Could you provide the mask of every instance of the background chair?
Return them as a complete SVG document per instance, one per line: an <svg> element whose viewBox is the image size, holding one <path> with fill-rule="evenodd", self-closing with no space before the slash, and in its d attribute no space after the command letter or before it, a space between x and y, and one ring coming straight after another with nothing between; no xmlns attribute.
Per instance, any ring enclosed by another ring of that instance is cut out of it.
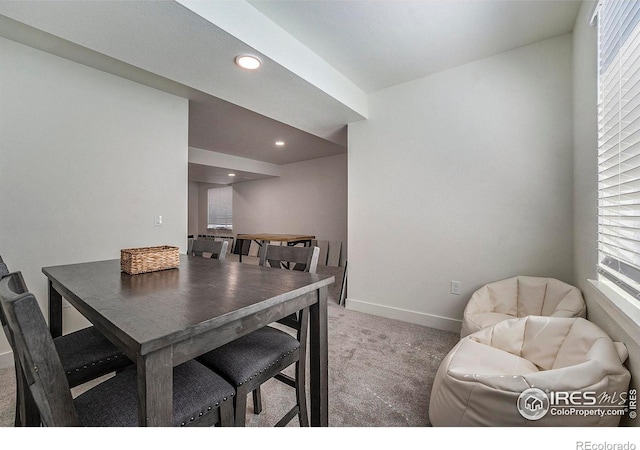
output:
<svg viewBox="0 0 640 450"><path fill-rule="evenodd" d="M506 320L461 339L443 360L435 376L429 406L429 418L433 426L618 426L621 415L556 415L549 412L536 420L526 419L518 410L519 396L533 386L546 393L557 392L589 392L599 399L620 399L620 395L627 392L631 373L622 365L629 353L623 343L614 343L599 327L583 318L569 318L529 316L523 318ZM615 405L604 401L593 409Z"/></svg>
<svg viewBox="0 0 640 450"><path fill-rule="evenodd" d="M347 291L347 261L345 261L343 266L331 266L319 264L317 266L316 273L327 275L334 276L335 280L328 288L328 301L340 305L344 305Z"/></svg>
<svg viewBox="0 0 640 450"><path fill-rule="evenodd" d="M246 398L249 393L253 392L254 413L259 414L262 409L260 386L269 379L274 378L294 388L296 392L296 404L275 426L284 426L298 414L300 426L308 426L308 416L306 402L306 387L305 370L308 323L308 307L278 322L296 331L295 337L284 331L268 326L253 332L202 356L199 360L234 385L236 390L235 405L235 426L244 426L246 419ZM277 268L281 268L289 264L293 270L300 270L315 273L319 251L319 247L296 247L267 245L262 252L260 265ZM295 363L295 376L291 377L280 372Z"/></svg>
<svg viewBox="0 0 640 450"><path fill-rule="evenodd" d="M94 327L92 326L52 339L60 359L70 387L74 387L116 371L122 370L133 363L122 352ZM39 417L26 417L27 405L33 399L21 397L24 390L20 388L23 378L23 374L18 360L14 352L14 362L16 377L16 407L15 426L39 426ZM20 272L16 272L12 277L16 292L20 294L28 291L27 286ZM0 273L4 269L8 272L3 261L0 265ZM1 313L0 317L4 328L7 324Z"/></svg>
<svg viewBox="0 0 640 450"><path fill-rule="evenodd" d="M210 239L206 240L198 240L190 239L188 242L187 255L204 257L205 256L220 260L224 260L226 256L228 245L228 241L215 241Z"/></svg>
<svg viewBox="0 0 640 450"><path fill-rule="evenodd" d="M45 426L138 426L137 380L135 367L130 367L72 400L68 381L56 348L36 299L31 293L20 293L21 285L19 274L11 274L0 281L0 308L6 321L5 332L14 353L19 361L24 374L24 379ZM218 423L224 426L232 425L233 417L232 398L235 390L217 375L195 361L189 361L174 368L173 405L174 426L208 426Z"/></svg>
<svg viewBox="0 0 640 450"><path fill-rule="evenodd" d="M524 276L518 276L487 284L473 294L464 311L461 333L461 338L504 320L532 315L559 317L586 317L586 305L579 289L556 279Z"/></svg>
<svg viewBox="0 0 640 450"><path fill-rule="evenodd" d="M0 278L1 278L9 274L9 271L0 254Z"/></svg>
<svg viewBox="0 0 640 450"><path fill-rule="evenodd" d="M261 250L259 266L278 268L283 268L300 271L315 273L316 271L320 251L318 247L305 247L268 245ZM293 263L293 267L289 266Z"/></svg>

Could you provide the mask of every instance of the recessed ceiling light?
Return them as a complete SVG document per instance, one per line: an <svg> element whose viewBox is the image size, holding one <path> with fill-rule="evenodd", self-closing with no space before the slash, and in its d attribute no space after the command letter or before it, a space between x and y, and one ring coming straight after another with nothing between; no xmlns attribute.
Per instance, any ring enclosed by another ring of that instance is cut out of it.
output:
<svg viewBox="0 0 640 450"><path fill-rule="evenodd" d="M285 144L285 142L283 141L276 141L275 144L277 146L284 146Z"/></svg>
<svg viewBox="0 0 640 450"><path fill-rule="evenodd" d="M257 57L252 55L238 55L235 59L235 63L240 67L249 70L255 70L259 68L262 64L261 60Z"/></svg>
<svg viewBox="0 0 640 450"><path fill-rule="evenodd" d="M230 177L234 177L237 175L234 173L229 173L228 176Z"/></svg>

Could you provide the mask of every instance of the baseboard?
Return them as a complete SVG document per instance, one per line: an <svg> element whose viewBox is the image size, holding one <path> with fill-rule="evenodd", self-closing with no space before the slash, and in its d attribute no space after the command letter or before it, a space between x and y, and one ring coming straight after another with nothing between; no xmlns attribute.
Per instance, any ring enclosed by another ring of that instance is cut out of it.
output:
<svg viewBox="0 0 640 450"><path fill-rule="evenodd" d="M345 304L347 309L403 321L429 327L452 332L459 333L461 329L461 320L453 319L440 316L383 305L371 303L351 298L347 298Z"/></svg>
<svg viewBox="0 0 640 450"><path fill-rule="evenodd" d="M11 351L9 351L4 353L0 354L0 369L9 368L9 367L13 367L14 363L13 355Z"/></svg>

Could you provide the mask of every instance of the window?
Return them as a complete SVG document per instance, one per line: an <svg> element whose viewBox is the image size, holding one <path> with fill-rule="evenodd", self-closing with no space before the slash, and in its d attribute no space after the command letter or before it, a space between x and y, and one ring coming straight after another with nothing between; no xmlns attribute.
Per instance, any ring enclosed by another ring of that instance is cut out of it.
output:
<svg viewBox="0 0 640 450"><path fill-rule="evenodd" d="M640 292L640 1L603 0L597 12L598 28L598 216L598 234L599 272L637 297Z"/></svg>
<svg viewBox="0 0 640 450"><path fill-rule="evenodd" d="M208 189L208 229L225 230L232 230L232 186L226 187L214 188Z"/></svg>

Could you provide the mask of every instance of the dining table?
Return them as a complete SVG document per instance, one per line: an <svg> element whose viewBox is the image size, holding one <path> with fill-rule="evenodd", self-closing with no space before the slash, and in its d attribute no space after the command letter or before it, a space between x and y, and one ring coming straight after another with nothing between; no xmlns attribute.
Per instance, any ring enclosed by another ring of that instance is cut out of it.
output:
<svg viewBox="0 0 640 450"><path fill-rule="evenodd" d="M137 368L139 426L172 426L172 401L173 367L192 359L309 306L309 368L310 424L314 426L328 426L328 365L327 300L328 286L334 282L334 276L296 271L282 270L194 256L181 255L178 268L133 275L121 272L119 259L44 267L42 271L48 279L49 293L49 329L54 338L62 334L62 303L63 297L134 362Z"/></svg>

